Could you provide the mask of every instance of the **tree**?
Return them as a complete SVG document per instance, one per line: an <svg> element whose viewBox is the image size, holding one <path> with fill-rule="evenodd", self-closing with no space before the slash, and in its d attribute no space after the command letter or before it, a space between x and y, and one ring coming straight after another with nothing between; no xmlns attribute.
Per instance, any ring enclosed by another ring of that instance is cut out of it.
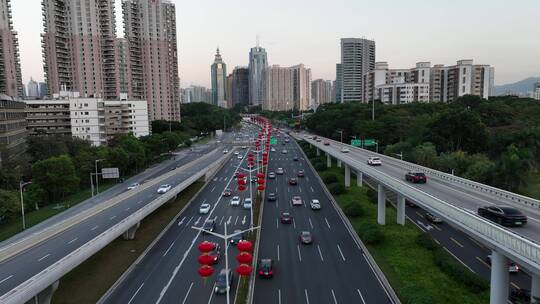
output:
<svg viewBox="0 0 540 304"><path fill-rule="evenodd" d="M416 163L427 167L433 167L436 161L437 156L437 152L434 145L429 142L427 142L423 144L416 147L413 152L414 159Z"/></svg>
<svg viewBox="0 0 540 304"><path fill-rule="evenodd" d="M523 148L519 148L515 145L510 145L502 155L497 163L496 168L495 183L501 187L513 191L517 190L521 186L526 186L527 173L532 165L532 156L529 149Z"/></svg>
<svg viewBox="0 0 540 304"><path fill-rule="evenodd" d="M129 172L129 156L127 152L121 147L117 147L117 148L110 149L108 155L107 159L107 163L112 167L120 168L119 169L120 173L122 176Z"/></svg>
<svg viewBox="0 0 540 304"><path fill-rule="evenodd" d="M130 172L138 172L140 168L143 168L146 161L146 153L142 142L137 139L134 136L130 135L122 137L119 141L120 146L129 156L128 160L128 164L129 168L131 168Z"/></svg>
<svg viewBox="0 0 540 304"><path fill-rule="evenodd" d="M71 193L77 189L79 184L79 179L75 172L75 168L71 159L68 155L62 155L57 157L53 157L36 162L32 167L34 184L36 184L46 191L50 202L64 198L67 194Z"/></svg>
<svg viewBox="0 0 540 304"><path fill-rule="evenodd" d="M17 216L20 211L20 199L16 191L9 191L0 189L0 222L17 217Z"/></svg>

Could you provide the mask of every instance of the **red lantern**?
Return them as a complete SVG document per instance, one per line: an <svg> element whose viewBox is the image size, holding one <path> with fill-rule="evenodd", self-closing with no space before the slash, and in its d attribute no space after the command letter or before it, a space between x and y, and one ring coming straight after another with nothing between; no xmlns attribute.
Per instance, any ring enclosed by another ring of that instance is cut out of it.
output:
<svg viewBox="0 0 540 304"><path fill-rule="evenodd" d="M268 161L264 160L263 163L263 165L267 165L268 163Z"/></svg>
<svg viewBox="0 0 540 304"><path fill-rule="evenodd" d="M212 275L214 271L213 267L212 267L208 265L202 265L198 270L199 275L204 278L206 278Z"/></svg>
<svg viewBox="0 0 540 304"><path fill-rule="evenodd" d="M244 264L240 264L236 269L237 273L241 276L248 276L250 275L252 271L252 267L250 265Z"/></svg>
<svg viewBox="0 0 540 304"><path fill-rule="evenodd" d="M206 241L202 241L198 246L199 251L206 253L211 251L215 248L215 244L211 242Z"/></svg>
<svg viewBox="0 0 540 304"><path fill-rule="evenodd" d="M237 256L236 258L239 263L242 264L251 264L253 257L251 253L247 252L240 252Z"/></svg>
<svg viewBox="0 0 540 304"><path fill-rule="evenodd" d="M263 185L259 185L257 188L258 191L263 191L265 188L265 186Z"/></svg>
<svg viewBox="0 0 540 304"><path fill-rule="evenodd" d="M246 185L247 182L246 181L244 178L238 180L238 185Z"/></svg>
<svg viewBox="0 0 540 304"><path fill-rule="evenodd" d="M238 179L242 179L247 176L243 173L237 173L237 177Z"/></svg>
<svg viewBox="0 0 540 304"><path fill-rule="evenodd" d="M242 240L238 242L237 247L239 251L244 252L248 252L252 251L253 247L253 245L250 241L246 240Z"/></svg>
<svg viewBox="0 0 540 304"><path fill-rule="evenodd" d="M261 178L259 179L264 178L265 175L263 173L258 173L257 176L256 174L257 178Z"/></svg>
<svg viewBox="0 0 540 304"><path fill-rule="evenodd" d="M257 182L259 185L264 185L265 181L264 179L258 179Z"/></svg>
<svg viewBox="0 0 540 304"><path fill-rule="evenodd" d="M238 191L245 191L246 189L246 187L242 185L239 185L238 187Z"/></svg>
<svg viewBox="0 0 540 304"><path fill-rule="evenodd" d="M250 153L249 155L248 153L248 157L253 158L254 156L254 155Z"/></svg>
<svg viewBox="0 0 540 304"><path fill-rule="evenodd" d="M200 255L198 258L199 263L203 265L210 265L214 263L214 257L211 256L207 254L202 254L204 255Z"/></svg>

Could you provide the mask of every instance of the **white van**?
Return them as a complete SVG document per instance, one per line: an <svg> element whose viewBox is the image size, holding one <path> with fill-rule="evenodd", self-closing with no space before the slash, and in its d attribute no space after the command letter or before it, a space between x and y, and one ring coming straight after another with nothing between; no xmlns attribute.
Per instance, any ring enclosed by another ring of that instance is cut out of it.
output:
<svg viewBox="0 0 540 304"><path fill-rule="evenodd" d="M252 207L252 202L251 198L245 198L243 204L243 208L246 209L251 209Z"/></svg>

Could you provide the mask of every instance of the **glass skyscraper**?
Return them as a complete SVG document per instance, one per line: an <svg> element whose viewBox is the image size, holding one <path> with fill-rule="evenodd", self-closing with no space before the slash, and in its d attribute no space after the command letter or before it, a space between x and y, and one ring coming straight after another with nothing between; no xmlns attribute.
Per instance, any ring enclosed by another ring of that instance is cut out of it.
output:
<svg viewBox="0 0 540 304"><path fill-rule="evenodd" d="M262 105L264 98L265 92L263 76L264 69L268 67L268 63L266 50L257 43L257 47L251 48L249 58L249 105Z"/></svg>

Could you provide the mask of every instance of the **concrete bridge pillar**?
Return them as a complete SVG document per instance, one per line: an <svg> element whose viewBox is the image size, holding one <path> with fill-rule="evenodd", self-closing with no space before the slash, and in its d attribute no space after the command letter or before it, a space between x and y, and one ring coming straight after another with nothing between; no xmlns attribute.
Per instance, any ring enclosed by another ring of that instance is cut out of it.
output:
<svg viewBox="0 0 540 304"><path fill-rule="evenodd" d="M532 282L531 283L531 303L540 303L540 275L533 273L531 275Z"/></svg>
<svg viewBox="0 0 540 304"><path fill-rule="evenodd" d="M337 167L341 168L342 166L342 164L341 160L338 159L337 162Z"/></svg>
<svg viewBox="0 0 540 304"><path fill-rule="evenodd" d="M377 220L378 224L383 225L385 225L385 221L386 201L386 195L384 186L382 184L378 184L378 215Z"/></svg>
<svg viewBox="0 0 540 304"><path fill-rule="evenodd" d="M358 187L362 187L363 185L363 176L362 172L358 171L356 172L357 178L357 185Z"/></svg>
<svg viewBox="0 0 540 304"><path fill-rule="evenodd" d="M397 196L397 223L401 225L405 225L405 197L402 195L398 193Z"/></svg>
<svg viewBox="0 0 540 304"><path fill-rule="evenodd" d="M321 150L318 148L316 148L316 155L319 156L321 155Z"/></svg>
<svg viewBox="0 0 540 304"><path fill-rule="evenodd" d="M350 167L349 165L345 164L345 187L350 187L351 172Z"/></svg>
<svg viewBox="0 0 540 304"><path fill-rule="evenodd" d="M140 226L140 222L137 223L137 224L133 226L123 233L123 236L124 240L132 240L136 237L135 236L137 230Z"/></svg>
<svg viewBox="0 0 540 304"><path fill-rule="evenodd" d="M491 256L491 273L490 296L490 304L503 304L507 303L509 290L509 285L508 258L494 250L493 249Z"/></svg>
<svg viewBox="0 0 540 304"><path fill-rule="evenodd" d="M59 281L57 281L42 291L34 297L34 303L37 304L50 304L54 293L57 289L59 285Z"/></svg>
<svg viewBox="0 0 540 304"><path fill-rule="evenodd" d="M329 169L332 165L331 156L327 153L326 152L327 160L327 166Z"/></svg>

